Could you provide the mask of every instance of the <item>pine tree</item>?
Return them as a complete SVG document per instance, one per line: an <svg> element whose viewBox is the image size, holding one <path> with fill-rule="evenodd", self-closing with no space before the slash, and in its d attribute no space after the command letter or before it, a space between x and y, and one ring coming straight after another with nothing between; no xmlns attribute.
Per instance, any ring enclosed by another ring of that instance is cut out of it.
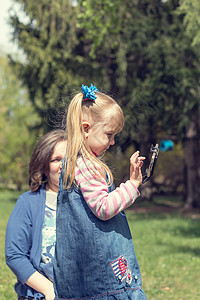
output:
<svg viewBox="0 0 200 300"><path fill-rule="evenodd" d="M78 7L72 5L73 1L53 0L38 0L34 1L28 0L15 0L20 6L21 10L24 14L25 18L20 18L18 10L13 12L10 21L13 28L13 38L17 43L20 49L22 50L25 57L24 61L17 61L15 58L10 60L19 77L28 88L30 99L37 112L41 118L41 123L39 127L47 131L51 128L59 127L69 96L74 93L75 89L83 83L90 84L91 78L100 78L100 71L99 65L90 59L88 61L88 53L90 46L90 42L84 40L82 31L77 28L77 19Z"/></svg>

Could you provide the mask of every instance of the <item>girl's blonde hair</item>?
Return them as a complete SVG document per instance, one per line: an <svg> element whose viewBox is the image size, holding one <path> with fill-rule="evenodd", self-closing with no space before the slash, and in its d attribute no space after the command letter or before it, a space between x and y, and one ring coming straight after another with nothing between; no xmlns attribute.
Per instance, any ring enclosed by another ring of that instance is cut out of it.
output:
<svg viewBox="0 0 200 300"><path fill-rule="evenodd" d="M84 130L83 123L85 116L91 120L95 124L100 124L104 125L112 121L111 126L112 124L113 131L117 133L121 131L124 125L124 116L121 107L117 104L115 100L109 96L98 91L95 91L96 100L83 100L83 93L78 93L72 100L68 108L66 125L68 145L67 146L66 159L65 170L64 185L68 190L74 181L76 164L78 155L81 155L85 161L88 159L91 161L97 174L105 177L106 173L108 177L108 183L110 186L113 182L113 177L111 172L107 165L95 156L88 145ZM96 163L100 166L102 172L95 167ZM107 118L105 113L109 111L109 115Z"/></svg>

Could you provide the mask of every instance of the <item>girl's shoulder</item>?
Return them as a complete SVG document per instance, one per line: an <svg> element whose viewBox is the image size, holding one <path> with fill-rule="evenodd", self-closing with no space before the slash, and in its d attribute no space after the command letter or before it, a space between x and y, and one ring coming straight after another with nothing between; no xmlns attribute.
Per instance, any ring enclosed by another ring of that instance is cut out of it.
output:
<svg viewBox="0 0 200 300"><path fill-rule="evenodd" d="M94 160L92 161L86 157L78 156L77 161L76 167L80 169L84 168L90 170L97 170L101 171L102 169L100 165L97 160Z"/></svg>
<svg viewBox="0 0 200 300"><path fill-rule="evenodd" d="M100 164L97 160L95 160L91 161L91 160L85 157L79 156L77 159L76 169L75 172L75 176L82 174L82 176L87 177L91 179L91 176L97 178L95 179L105 178L105 173Z"/></svg>

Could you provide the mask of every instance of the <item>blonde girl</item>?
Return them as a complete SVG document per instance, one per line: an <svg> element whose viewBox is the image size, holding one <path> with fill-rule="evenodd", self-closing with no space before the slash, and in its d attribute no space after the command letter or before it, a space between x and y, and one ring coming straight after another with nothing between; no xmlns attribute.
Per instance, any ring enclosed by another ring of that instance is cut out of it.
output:
<svg viewBox="0 0 200 300"><path fill-rule="evenodd" d="M115 135L122 130L124 123L124 117L121 109L114 99L100 92L91 83L90 87L82 85L82 91L73 98L69 106L67 116L67 136L68 142L66 158L60 180L58 198L56 232L56 244L54 268L54 283L56 299L100 299L105 300L110 299L147 299L141 285L141 276L127 220L123 210L131 205L139 195L138 188L142 181L141 167L145 158L139 155L138 151L133 154L130 159L130 179L115 189L113 183L113 177L111 171L100 159L102 155L114 142Z"/></svg>

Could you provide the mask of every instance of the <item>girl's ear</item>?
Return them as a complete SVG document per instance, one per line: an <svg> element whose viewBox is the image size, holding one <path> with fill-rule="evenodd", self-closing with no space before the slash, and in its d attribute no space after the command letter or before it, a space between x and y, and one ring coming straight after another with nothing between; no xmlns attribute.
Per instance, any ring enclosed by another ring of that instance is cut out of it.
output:
<svg viewBox="0 0 200 300"><path fill-rule="evenodd" d="M88 133L90 128L90 123L85 121L82 123L83 125L84 130L85 134L86 139L88 137Z"/></svg>

